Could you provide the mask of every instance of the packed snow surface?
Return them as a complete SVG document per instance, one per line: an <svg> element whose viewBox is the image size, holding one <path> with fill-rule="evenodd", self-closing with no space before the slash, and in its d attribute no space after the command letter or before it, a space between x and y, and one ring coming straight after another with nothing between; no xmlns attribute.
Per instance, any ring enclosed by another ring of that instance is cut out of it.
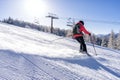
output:
<svg viewBox="0 0 120 80"><path fill-rule="evenodd" d="M98 55L96 57L95 52L93 47L91 43L87 43L87 47L88 51L92 56L93 57L89 57L84 54L80 53L79 52L79 46L78 42L73 39L69 38L60 37L49 33L46 33L38 31L31 29L23 28L6 24L0 23L0 80L120 80L120 51L115 50L102 47L98 46L95 45L95 48Z"/></svg>

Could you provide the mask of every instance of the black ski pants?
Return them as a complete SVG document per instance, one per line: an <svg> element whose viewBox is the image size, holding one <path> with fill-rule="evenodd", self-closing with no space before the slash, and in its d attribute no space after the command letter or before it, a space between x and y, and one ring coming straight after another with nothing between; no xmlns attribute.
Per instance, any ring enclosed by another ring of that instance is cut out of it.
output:
<svg viewBox="0 0 120 80"><path fill-rule="evenodd" d="M83 38L83 36L75 38L80 44L80 51L84 51L87 52L87 50L85 42Z"/></svg>

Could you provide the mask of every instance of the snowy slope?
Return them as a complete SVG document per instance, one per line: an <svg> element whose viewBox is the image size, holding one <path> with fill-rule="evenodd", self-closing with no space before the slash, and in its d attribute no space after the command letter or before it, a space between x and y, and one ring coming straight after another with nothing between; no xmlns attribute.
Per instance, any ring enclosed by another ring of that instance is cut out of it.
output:
<svg viewBox="0 0 120 80"><path fill-rule="evenodd" d="M94 51L94 50L91 44L87 44L88 52L94 57L88 57L78 52L79 48L79 44L74 40L69 38L65 38L57 40L54 39L61 38L61 37L47 33L42 32L29 29L22 28L6 24L0 23L0 80L120 80L120 51L117 51L110 49L97 46L96 45L96 49L98 56L95 56Z"/></svg>

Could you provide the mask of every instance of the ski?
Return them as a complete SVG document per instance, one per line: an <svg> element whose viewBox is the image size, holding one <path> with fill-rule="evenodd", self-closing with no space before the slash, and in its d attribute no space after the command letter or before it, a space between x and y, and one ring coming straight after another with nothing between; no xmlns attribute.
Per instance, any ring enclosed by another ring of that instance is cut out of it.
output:
<svg viewBox="0 0 120 80"><path fill-rule="evenodd" d="M90 57L92 56L87 52L81 52L79 53L85 54Z"/></svg>
<svg viewBox="0 0 120 80"><path fill-rule="evenodd" d="M88 53L84 53L88 55L86 56L90 56L90 57L92 56Z"/></svg>

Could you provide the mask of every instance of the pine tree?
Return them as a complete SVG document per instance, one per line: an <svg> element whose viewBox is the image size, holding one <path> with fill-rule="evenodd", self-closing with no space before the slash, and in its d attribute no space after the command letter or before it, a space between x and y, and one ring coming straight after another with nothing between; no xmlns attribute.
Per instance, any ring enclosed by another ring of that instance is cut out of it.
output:
<svg viewBox="0 0 120 80"><path fill-rule="evenodd" d="M120 30L119 32L116 43L117 46L118 47L116 48L120 50Z"/></svg>
<svg viewBox="0 0 120 80"><path fill-rule="evenodd" d="M115 40L114 42L115 38L114 31L112 30L109 38L108 47L114 49L115 47L115 42L114 44Z"/></svg>
<svg viewBox="0 0 120 80"><path fill-rule="evenodd" d="M102 40L101 46L106 47L107 47L107 41L105 37L103 37Z"/></svg>

